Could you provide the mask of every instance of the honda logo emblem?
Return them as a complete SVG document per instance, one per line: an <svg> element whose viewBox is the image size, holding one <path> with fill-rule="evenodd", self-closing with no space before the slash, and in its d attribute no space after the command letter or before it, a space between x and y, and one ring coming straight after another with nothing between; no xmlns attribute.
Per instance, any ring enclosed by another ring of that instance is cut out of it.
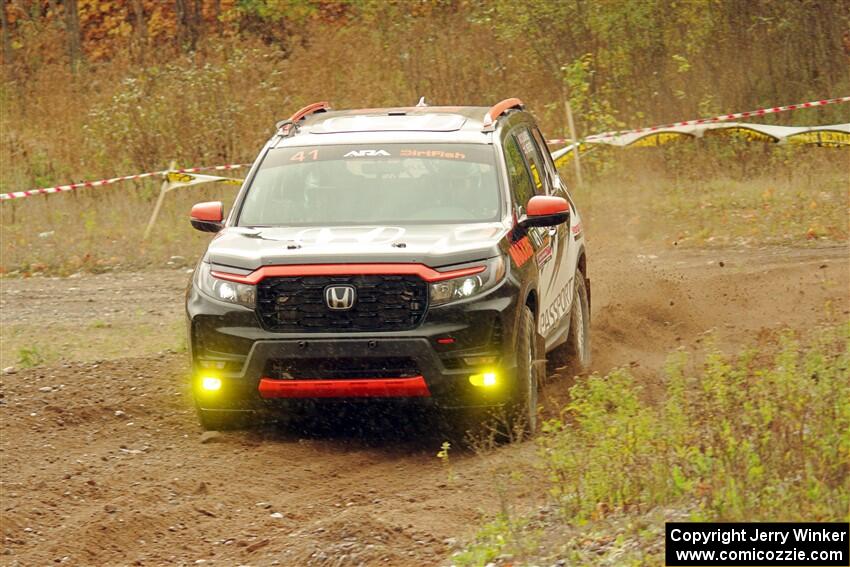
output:
<svg viewBox="0 0 850 567"><path fill-rule="evenodd" d="M328 307L333 310L349 310L354 306L356 295L356 289L352 286L344 285L342 286L330 286L325 289L325 300Z"/></svg>

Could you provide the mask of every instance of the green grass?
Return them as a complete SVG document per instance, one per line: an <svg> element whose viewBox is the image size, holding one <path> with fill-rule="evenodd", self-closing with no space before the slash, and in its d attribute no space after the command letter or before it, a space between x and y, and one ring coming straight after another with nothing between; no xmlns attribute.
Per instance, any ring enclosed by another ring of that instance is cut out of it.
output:
<svg viewBox="0 0 850 567"><path fill-rule="evenodd" d="M157 315L144 318L136 318L131 321L111 322L96 320L84 326L70 323L58 323L44 329L35 337L32 332L32 325L11 323L3 327L3 347L0 351L0 367L13 366L23 368L51 364L64 360L86 361L137 356L148 356L166 350L181 352L186 350L185 324L181 318L162 321Z"/></svg>
<svg viewBox="0 0 850 567"><path fill-rule="evenodd" d="M690 521L843 521L850 519L850 322L842 326L815 330L804 342L789 333L781 335L776 351L745 350L732 357L713 351L697 362L683 350L670 355L660 391L651 391L626 370L616 370L605 376L594 375L580 381L571 389L571 400L559 418L547 421L538 440L540 464L548 479L548 490L556 516L544 528L524 520L500 516L484 527L466 550L454 557L459 565L482 565L500 555L515 556L528 548L526 539L548 538L547 552L579 564L595 564L606 556L617 564L662 563L663 521L673 518Z"/></svg>
<svg viewBox="0 0 850 567"><path fill-rule="evenodd" d="M587 221L591 236L604 236L616 225L618 238L623 236L637 243L650 242L667 246L708 247L775 244L805 246L823 242L846 242L850 235L850 184L847 173L848 157L846 150L821 148L788 148L758 145L740 148L735 153L715 140L714 145L702 148L684 145L669 148L607 149L588 157L586 169L593 173L590 182L574 190L574 196ZM569 164L563 172L571 173Z"/></svg>
<svg viewBox="0 0 850 567"><path fill-rule="evenodd" d="M572 191L594 243L614 236L619 240L665 246L706 246L779 244L806 245L821 242L846 242L849 236L847 168L841 168L842 151L819 148L794 148L794 166L780 162L768 173L769 158L753 178L722 171L700 176L700 166L710 167L716 150L684 158L675 153L687 149L614 149L595 161L587 160L588 183ZM178 189L166 196L164 206L149 240L142 240L144 229L155 202L157 182L82 190L78 193L42 196L4 203L0 208L1 274L22 275L41 273L55 275L166 266L172 256L181 256L190 265L203 251L211 235L193 230L186 219L193 203L208 200L222 200L228 208L235 196L236 187L218 184ZM773 160L789 151L781 148L751 148L738 154L739 160L753 160L766 151ZM569 165L562 172L568 179L573 174Z"/></svg>
<svg viewBox="0 0 850 567"><path fill-rule="evenodd" d="M531 530L529 521L524 518L513 518L509 515L501 513L494 519L484 525L478 532L475 540L464 549L452 556L453 564L461 566L485 565L502 556L515 558L527 556L533 550L536 538L540 534Z"/></svg>
<svg viewBox="0 0 850 567"><path fill-rule="evenodd" d="M83 190L79 193L47 195L3 203L0 209L0 245L2 252L1 274L14 275L45 274L65 276L78 272L98 273L113 270L136 270L152 266L166 267L172 256L180 256L187 265L192 265L210 240L211 234L195 231L188 222L189 211L195 202L221 199L228 207L235 197L236 187L219 184L177 189L166 196L163 208L148 240L143 239L144 230L155 204L154 182L136 186L128 184Z"/></svg>
<svg viewBox="0 0 850 567"><path fill-rule="evenodd" d="M22 347L17 350L17 364L25 369L43 364L47 359L47 355L38 347L32 346L34 347Z"/></svg>

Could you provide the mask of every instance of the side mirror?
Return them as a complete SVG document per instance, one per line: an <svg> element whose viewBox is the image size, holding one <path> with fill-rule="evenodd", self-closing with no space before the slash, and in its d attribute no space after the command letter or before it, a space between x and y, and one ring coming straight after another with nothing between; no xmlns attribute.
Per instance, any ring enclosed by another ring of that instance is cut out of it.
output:
<svg viewBox="0 0 850 567"><path fill-rule="evenodd" d="M559 225L568 221L570 213L570 209L568 201L562 197L550 196L534 196L528 202L525 216L519 221L519 225L525 228L530 227L549 227Z"/></svg>
<svg viewBox="0 0 850 567"><path fill-rule="evenodd" d="M190 222L195 229L206 232L219 232L223 227L223 206L221 202L206 202L196 204L192 207L190 217Z"/></svg>

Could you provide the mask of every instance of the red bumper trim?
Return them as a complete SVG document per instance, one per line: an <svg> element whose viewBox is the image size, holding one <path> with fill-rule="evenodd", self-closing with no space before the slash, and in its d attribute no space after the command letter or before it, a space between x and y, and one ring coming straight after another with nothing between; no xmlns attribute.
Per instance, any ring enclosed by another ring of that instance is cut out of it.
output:
<svg viewBox="0 0 850 567"><path fill-rule="evenodd" d="M302 380L261 378L259 385L260 396L264 398L345 398L368 397L429 397L430 393L423 376L405 378L340 379Z"/></svg>
<svg viewBox="0 0 850 567"><path fill-rule="evenodd" d="M242 275L217 271L213 271L212 275L216 278L240 283L254 285L266 277L307 276L346 275L416 275L428 282L437 282L476 274L485 271L485 265L442 272L421 264L400 264L388 263L386 264L329 264L264 266L246 275Z"/></svg>

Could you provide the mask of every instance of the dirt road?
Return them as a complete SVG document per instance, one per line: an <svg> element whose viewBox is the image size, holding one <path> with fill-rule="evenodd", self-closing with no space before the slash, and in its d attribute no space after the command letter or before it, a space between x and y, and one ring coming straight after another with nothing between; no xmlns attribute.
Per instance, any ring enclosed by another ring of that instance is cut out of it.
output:
<svg viewBox="0 0 850 567"><path fill-rule="evenodd" d="M187 395L185 354L163 351L163 344L179 345L182 292L187 275L177 270L151 274L121 274L62 279L3 280L2 289L4 358L30 342L49 340L56 347L46 365L4 373L0 393L3 565L156 565L165 564L250 565L446 564L455 544L472 535L484 517L506 504L530 507L541 502L532 442L482 451L452 449L448 465L435 457L444 438L433 416L396 412L356 413L294 431L271 429L201 436ZM773 339L782 327L802 330L818 324L846 320L850 311L850 256L845 246L813 249L763 249L627 253L601 248L592 256L594 368L601 372L622 364L651 381L668 351L679 346L699 348L709 335L723 349ZM545 392L550 408L564 400L571 378L555 370ZM524 471L522 483L511 483L508 471Z"/></svg>

